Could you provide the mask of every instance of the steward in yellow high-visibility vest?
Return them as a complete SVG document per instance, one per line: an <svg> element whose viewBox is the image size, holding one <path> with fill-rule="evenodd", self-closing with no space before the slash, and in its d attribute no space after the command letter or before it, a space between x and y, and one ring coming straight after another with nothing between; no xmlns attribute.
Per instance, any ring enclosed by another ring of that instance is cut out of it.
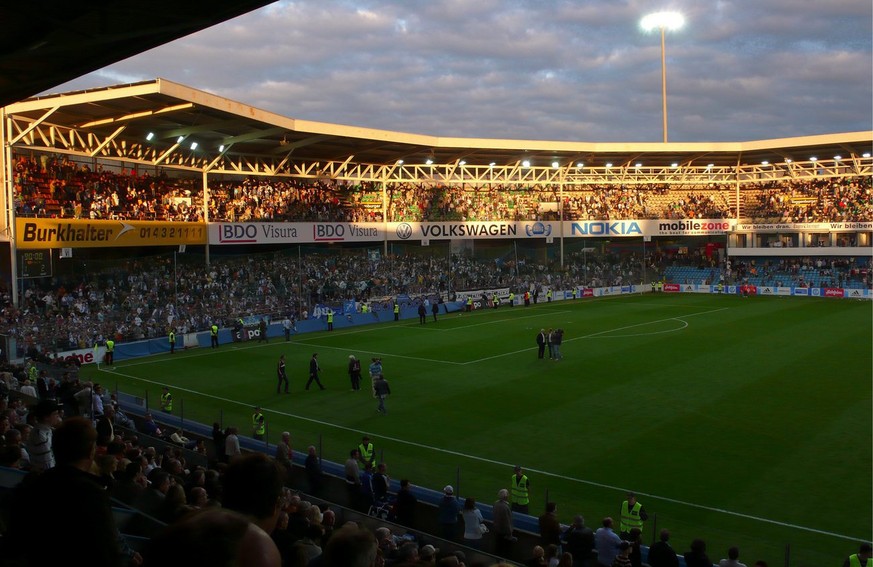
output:
<svg viewBox="0 0 873 567"><path fill-rule="evenodd" d="M620 513L620 537L623 539L629 539L629 533L632 528L636 527L642 531L643 523L648 517L641 503L637 502L634 492L629 492L626 500L622 502Z"/></svg>
<svg viewBox="0 0 873 567"><path fill-rule="evenodd" d="M515 474L511 477L510 488L510 499L512 511L528 514L529 506L529 480L527 476L523 474L522 467L517 465L515 468Z"/></svg>
<svg viewBox="0 0 873 567"><path fill-rule="evenodd" d="M850 555L843 563L844 567L871 567L871 562L870 560L873 555L873 546L869 543L861 543L858 553Z"/></svg>
<svg viewBox="0 0 873 567"><path fill-rule="evenodd" d="M172 396L169 391L168 387L165 386L163 389L163 393L161 394L160 399L161 410L167 413L172 413L173 405L173 401Z"/></svg>
<svg viewBox="0 0 873 567"><path fill-rule="evenodd" d="M393 308L394 320L397 321L399 320L400 307L398 303L395 301L393 305Z"/></svg>
<svg viewBox="0 0 873 567"><path fill-rule="evenodd" d="M106 364L111 366L114 362L114 348L115 344L112 339L107 339L105 344L106 346L106 354L105 356Z"/></svg>
<svg viewBox="0 0 873 567"><path fill-rule="evenodd" d="M255 407L254 412L252 416L253 438L259 440L263 440L264 438L266 426L265 423L265 419L260 407Z"/></svg>
<svg viewBox="0 0 873 567"><path fill-rule="evenodd" d="M210 328L211 348L217 348L219 345L218 338L218 334L219 328L217 324L213 323Z"/></svg>
<svg viewBox="0 0 873 567"><path fill-rule="evenodd" d="M368 437L362 437L362 443L358 447L361 462L365 465L369 463L369 464L373 464L375 455L374 446Z"/></svg>
<svg viewBox="0 0 873 567"><path fill-rule="evenodd" d="M176 337L175 333L173 329L172 328L169 332L168 337L169 345L171 354L174 354L175 350L176 341Z"/></svg>

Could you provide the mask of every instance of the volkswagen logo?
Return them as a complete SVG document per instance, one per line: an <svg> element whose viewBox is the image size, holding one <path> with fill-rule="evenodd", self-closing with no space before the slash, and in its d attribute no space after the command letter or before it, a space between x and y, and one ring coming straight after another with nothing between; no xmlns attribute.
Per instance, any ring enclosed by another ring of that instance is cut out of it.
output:
<svg viewBox="0 0 873 567"><path fill-rule="evenodd" d="M406 223L402 223L397 226L396 231L397 236L401 239L404 240L408 239L412 236L413 230L410 224Z"/></svg>

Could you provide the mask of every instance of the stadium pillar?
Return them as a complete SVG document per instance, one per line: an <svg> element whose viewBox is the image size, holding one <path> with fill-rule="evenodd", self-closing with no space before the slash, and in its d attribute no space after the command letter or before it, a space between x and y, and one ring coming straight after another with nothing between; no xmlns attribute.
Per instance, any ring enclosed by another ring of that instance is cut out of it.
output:
<svg viewBox="0 0 873 567"><path fill-rule="evenodd" d="M204 221L208 228L209 218L209 199L208 176L208 172L204 169L202 173L203 197L203 217ZM210 263L210 250L208 233L205 246L205 260L207 267Z"/></svg>
<svg viewBox="0 0 873 567"><path fill-rule="evenodd" d="M561 269L563 272L564 264L564 249L563 226L563 199L564 177L564 171L562 168L559 189L559 200L558 204L559 210L559 225L561 229L559 236L560 264Z"/></svg>
<svg viewBox="0 0 873 567"><path fill-rule="evenodd" d="M12 146L8 138L11 122L8 118L4 107L0 112L0 142L2 142L2 152L0 152L0 170L3 182L2 203L4 214L3 224L0 229L4 229L9 238L10 256L11 302L16 308L20 306L19 295L18 269L15 224L15 202L12 163ZM15 357L16 353L8 352L7 356L10 361Z"/></svg>
<svg viewBox="0 0 873 567"><path fill-rule="evenodd" d="M384 236L383 251L383 255L387 257L388 253L388 227L387 206L387 193L386 184L383 180L381 184L382 194L381 196L382 204L383 232Z"/></svg>

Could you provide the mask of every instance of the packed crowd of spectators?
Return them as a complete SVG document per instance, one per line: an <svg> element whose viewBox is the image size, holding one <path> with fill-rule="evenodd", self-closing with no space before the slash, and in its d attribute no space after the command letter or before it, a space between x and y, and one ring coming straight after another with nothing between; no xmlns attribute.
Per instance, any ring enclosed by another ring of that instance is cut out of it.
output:
<svg viewBox="0 0 873 567"><path fill-rule="evenodd" d="M556 186L472 185L451 186L437 183L396 183L386 186L384 209L388 221L513 221L548 220L588 220L722 218L735 216L729 204L735 189L725 186L610 185L568 186L561 193ZM203 221L202 181L198 178L171 178L163 173L154 176L134 170L110 171L74 163L68 159L42 154L37 158L16 157L13 172L17 215L57 218ZM209 186L209 218L213 221L240 222L380 222L384 219L382 186L372 183L356 184L325 179L249 178L238 180L224 179ZM870 176L810 180L784 181L744 187L741 192L741 216L790 222L873 221L873 194Z"/></svg>
<svg viewBox="0 0 873 567"><path fill-rule="evenodd" d="M800 223L809 222L853 222L873 220L873 187L871 187L871 177L858 177L795 181L766 184L758 187L756 199L746 200L746 216L756 219L768 219L778 222Z"/></svg>
<svg viewBox="0 0 873 567"><path fill-rule="evenodd" d="M41 154L37 160L19 156L13 164L16 215L24 216L93 219L120 218L130 220L164 220L196 222L204 220L194 179L172 178L162 175L154 178L147 173L140 174L132 170L124 170L118 173L100 169L92 170L89 166L72 162L67 157L59 158Z"/></svg>

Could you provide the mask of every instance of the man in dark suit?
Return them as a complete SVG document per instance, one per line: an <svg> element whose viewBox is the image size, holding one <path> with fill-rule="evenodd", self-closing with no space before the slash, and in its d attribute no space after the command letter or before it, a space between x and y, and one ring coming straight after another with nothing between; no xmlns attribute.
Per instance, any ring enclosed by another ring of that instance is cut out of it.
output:
<svg viewBox="0 0 873 567"><path fill-rule="evenodd" d="M546 336L545 329L541 329L537 335L536 340L538 348L538 358L543 360L544 356L546 343Z"/></svg>
<svg viewBox="0 0 873 567"><path fill-rule="evenodd" d="M317 358L319 354L314 353L310 361L309 370L309 378L305 388L307 391L314 380L317 383L321 390L324 390L325 388L320 381L319 376L320 369Z"/></svg>

